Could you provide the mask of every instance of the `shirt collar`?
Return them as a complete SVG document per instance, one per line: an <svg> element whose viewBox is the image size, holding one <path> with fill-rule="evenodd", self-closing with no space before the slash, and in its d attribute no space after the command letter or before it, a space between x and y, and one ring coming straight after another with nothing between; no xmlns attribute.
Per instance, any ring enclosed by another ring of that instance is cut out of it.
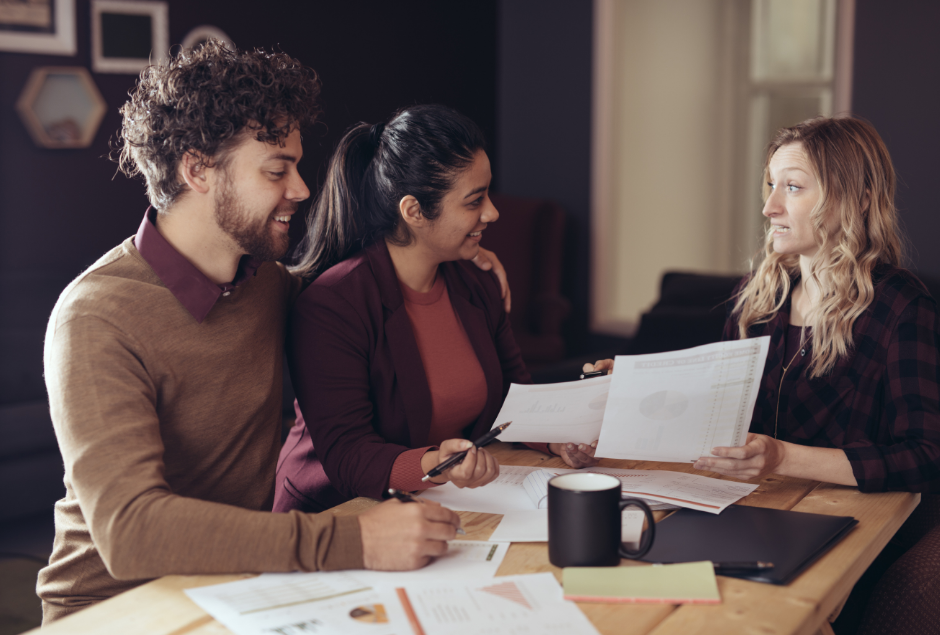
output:
<svg viewBox="0 0 940 635"><path fill-rule="evenodd" d="M262 261L246 255L241 258L233 282L220 285L215 284L172 246L159 232L155 226L156 209L149 207L134 239L135 246L140 254L170 291L198 323L202 323L219 298L224 293L228 293L256 274Z"/></svg>

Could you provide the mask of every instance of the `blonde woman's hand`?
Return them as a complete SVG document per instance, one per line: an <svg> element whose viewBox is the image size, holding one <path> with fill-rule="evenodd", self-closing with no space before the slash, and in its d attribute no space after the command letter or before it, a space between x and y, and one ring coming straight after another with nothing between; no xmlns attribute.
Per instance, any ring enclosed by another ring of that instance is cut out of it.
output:
<svg viewBox="0 0 940 635"><path fill-rule="evenodd" d="M748 433L745 445L738 447L717 447L712 449L712 456L700 457L693 466L695 469L716 472L720 474L744 480L762 477L768 474L776 472L785 459L787 444L766 435Z"/></svg>

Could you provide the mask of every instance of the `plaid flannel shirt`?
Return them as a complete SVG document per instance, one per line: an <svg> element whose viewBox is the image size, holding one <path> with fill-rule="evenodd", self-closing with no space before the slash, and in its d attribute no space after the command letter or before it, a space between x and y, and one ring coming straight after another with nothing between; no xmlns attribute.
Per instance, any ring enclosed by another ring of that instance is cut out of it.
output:
<svg viewBox="0 0 940 635"><path fill-rule="evenodd" d="M840 448L846 453L861 492L899 490L917 492L940 492L940 327L936 303L916 277L908 271L882 265L874 271L875 292L872 303L853 325L853 350L838 362L828 375L815 379L807 378L813 340L809 339L806 356L797 356L781 385L782 370L786 362L786 334L789 324L790 298L769 323L752 326L748 337L768 335L772 338L750 430L773 437L779 389L788 397L786 409L779 413L778 434L779 439L807 446ZM738 339L737 320L729 317L724 329L723 340Z"/></svg>

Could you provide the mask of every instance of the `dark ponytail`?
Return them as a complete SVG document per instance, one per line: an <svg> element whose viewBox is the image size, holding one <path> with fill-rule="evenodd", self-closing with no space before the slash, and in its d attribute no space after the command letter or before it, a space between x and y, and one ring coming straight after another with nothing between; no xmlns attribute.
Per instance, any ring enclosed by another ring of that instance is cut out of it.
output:
<svg viewBox="0 0 940 635"><path fill-rule="evenodd" d="M408 194L415 196L426 219L435 220L440 213L440 201L452 187L458 174L472 163L476 152L485 147L482 132L472 121L452 109L438 105L423 105L401 110L386 124L357 124L344 135L331 159L323 188L308 216L307 234L298 248L299 257L291 271L310 280L374 241L387 238L396 244L407 245L412 239L406 228L400 225L399 201Z"/></svg>

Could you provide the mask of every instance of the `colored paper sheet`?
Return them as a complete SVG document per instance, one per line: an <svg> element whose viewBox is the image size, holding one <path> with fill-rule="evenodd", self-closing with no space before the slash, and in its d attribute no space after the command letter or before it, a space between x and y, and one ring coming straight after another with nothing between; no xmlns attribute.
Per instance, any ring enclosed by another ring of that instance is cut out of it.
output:
<svg viewBox="0 0 940 635"><path fill-rule="evenodd" d="M721 602L712 562L699 562L665 565L613 567L568 567L563 570L563 582L565 599L583 602L631 603L665 603L674 604L697 603L712 604Z"/></svg>

